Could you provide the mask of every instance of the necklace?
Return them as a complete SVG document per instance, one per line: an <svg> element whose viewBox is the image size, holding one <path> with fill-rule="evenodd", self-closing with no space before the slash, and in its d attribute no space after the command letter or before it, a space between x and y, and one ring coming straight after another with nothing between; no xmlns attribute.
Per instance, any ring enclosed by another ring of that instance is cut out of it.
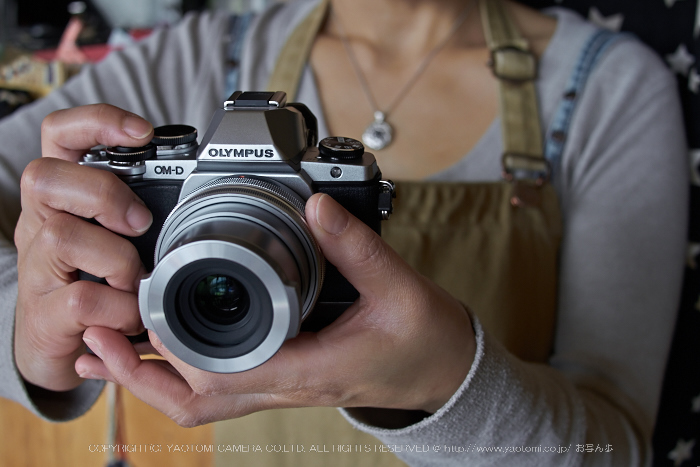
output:
<svg viewBox="0 0 700 467"><path fill-rule="evenodd" d="M374 112L374 121L368 125L362 136L363 143L371 149L380 150L391 144L393 137L393 128L387 121L389 116L410 90L418 79L424 72L433 59L446 45L463 24L469 15L473 2L472 0L462 11L455 21L452 27L444 39L439 42L422 60L413 74L398 92L396 96L384 110L380 109L350 44L342 24L335 13L331 10L339 37L362 89Z"/></svg>

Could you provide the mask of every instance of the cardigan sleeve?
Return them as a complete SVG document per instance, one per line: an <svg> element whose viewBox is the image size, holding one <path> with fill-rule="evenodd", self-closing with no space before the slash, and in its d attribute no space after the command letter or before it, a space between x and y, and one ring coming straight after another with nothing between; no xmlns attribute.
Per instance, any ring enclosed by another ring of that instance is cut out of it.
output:
<svg viewBox="0 0 700 467"><path fill-rule="evenodd" d="M55 110L96 103L108 103L138 114L150 120L155 126L173 123L186 123L203 130L223 97L226 61L228 16L224 14L205 13L186 17L175 27L159 30L146 40L125 50L111 53L104 61L94 65L86 65L80 74L46 97L22 108L0 122L0 233L0 395L18 402L40 416L57 421L72 419L84 413L98 397L103 384L97 381L86 381L74 390L61 393L51 392L24 383L15 366L13 345L14 315L17 297L17 252L13 242L15 225L20 213L20 179L25 166L33 159L41 156L40 127L44 117Z"/></svg>

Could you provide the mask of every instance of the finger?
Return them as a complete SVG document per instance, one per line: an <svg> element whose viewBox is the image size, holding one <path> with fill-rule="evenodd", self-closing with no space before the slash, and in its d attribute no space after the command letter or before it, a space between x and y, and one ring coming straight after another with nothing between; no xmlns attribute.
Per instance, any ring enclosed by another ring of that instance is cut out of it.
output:
<svg viewBox="0 0 700 467"><path fill-rule="evenodd" d="M153 360L142 360L137 352L125 336L118 332L104 327L91 327L85 330L83 337L84 342L99 358L107 372L113 377L114 381L124 386L129 390L136 389L135 395L141 392L162 394L174 398L191 398L190 389L186 382L174 373L165 369L163 365ZM96 361L81 358L81 365L89 366L90 372L104 375Z"/></svg>
<svg viewBox="0 0 700 467"><path fill-rule="evenodd" d="M87 326L95 324L112 327L125 334L139 334L143 328L138 309L137 299L135 295L117 290L105 285L89 282L79 281L45 296L36 296L18 300L18 313L16 317L15 336L15 363L26 380L49 389L61 391L71 389L79 383L77 376L73 371L73 362L86 351L80 337Z"/></svg>
<svg viewBox="0 0 700 467"><path fill-rule="evenodd" d="M118 290L128 292L136 292L139 281L144 272L138 252L131 242L99 226L94 225L66 213L58 213L47 219L31 244L23 261L24 270L29 272L23 275L22 281L37 290L54 290L74 281L74 272L79 269L98 277L104 277L109 285Z"/></svg>
<svg viewBox="0 0 700 467"><path fill-rule="evenodd" d="M360 375L359 362L347 357L352 354L353 344L349 342L355 338L348 337L342 341L319 338L319 333L304 333L286 342L272 358L260 366L240 373L220 374L203 371L184 362L170 352L162 343L153 332L149 330L149 336L154 347L183 377L195 393L208 397L235 394L257 394L259 398L255 410L278 408L310 406L334 406L343 405L342 401L349 403L345 384L349 380L341 376L338 372Z"/></svg>
<svg viewBox="0 0 700 467"><path fill-rule="evenodd" d="M153 360L142 360L124 336L106 328L93 327L86 330L84 337L85 342L101 359L103 367L93 359L81 358L76 364L76 369L86 375L96 375L102 379L112 380L124 387L138 398L160 411L182 426L190 427L225 418L237 417L255 411L255 405L250 402L256 396L241 396L239 400L235 401L222 397L203 397L193 392L185 380L165 362Z"/></svg>
<svg viewBox="0 0 700 467"><path fill-rule="evenodd" d="M77 281L52 293L50 300L56 303L65 304L61 319L43 318L44 322L53 322L52 328L49 332L66 336L77 336L87 328L93 326L101 326L110 328L126 335L139 335L144 329L138 307L138 298L135 294L120 291L108 286L94 282L86 281ZM58 337L54 338L58 341Z"/></svg>
<svg viewBox="0 0 700 467"><path fill-rule="evenodd" d="M53 157L75 162L87 150L97 145L137 147L143 146L149 142L152 136L153 128L149 122L135 114L107 104L95 104L57 111L47 116L42 123L42 156L47 157Z"/></svg>
<svg viewBox="0 0 700 467"><path fill-rule="evenodd" d="M24 171L21 182L23 214L25 213L23 228L28 235L33 235L47 218L58 212L66 212L85 218L93 218L110 230L129 236L137 236L147 231L152 222L152 215L142 202L127 185L112 173L102 170L83 166L56 159L39 159L31 162Z"/></svg>
<svg viewBox="0 0 700 467"><path fill-rule="evenodd" d="M111 374L101 359L95 355L87 354L87 353L80 356L75 363L75 371L81 378L88 379L94 379L111 381L116 383L115 377ZM153 359L148 361L158 365L159 365L168 371L181 378L178 372L166 361ZM139 355L143 355L138 350L136 344L134 347Z"/></svg>
<svg viewBox="0 0 700 467"><path fill-rule="evenodd" d="M84 354L77 359L74 365L75 370L79 377L85 379L110 381L111 382L116 383L115 379L108 370L100 358L94 355Z"/></svg>
<svg viewBox="0 0 700 467"><path fill-rule="evenodd" d="M365 224L350 214L339 204L329 196L324 194L316 194L309 199L306 205L307 221L325 256L358 291L364 298L387 298L397 290L396 283L409 273L409 268L397 254L373 231Z"/></svg>
<svg viewBox="0 0 700 467"><path fill-rule="evenodd" d="M111 328L128 335L136 335L143 331L143 325L140 319L137 297L133 294L119 291L108 286L92 282L79 281L43 297L30 297L33 307L27 307L25 301L18 302L18 307L22 306L23 312L16 317L15 345L17 352L18 365L25 369L29 369L41 363L34 360L73 361L84 351L80 336L87 327L97 325Z"/></svg>

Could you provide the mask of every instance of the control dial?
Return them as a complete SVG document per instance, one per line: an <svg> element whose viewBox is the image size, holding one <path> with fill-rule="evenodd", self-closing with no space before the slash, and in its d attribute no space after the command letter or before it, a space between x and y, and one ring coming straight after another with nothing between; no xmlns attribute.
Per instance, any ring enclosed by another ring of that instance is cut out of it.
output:
<svg viewBox="0 0 700 467"><path fill-rule="evenodd" d="M166 125L158 127L154 129L154 136L151 143L157 146L164 146L173 147L191 143L197 141L197 131L193 126L177 124L179 125Z"/></svg>
<svg viewBox="0 0 700 467"><path fill-rule="evenodd" d="M364 145L360 141L346 137L327 137L319 142L319 150L322 157L327 158L345 160L360 159L365 151Z"/></svg>
<svg viewBox="0 0 700 467"><path fill-rule="evenodd" d="M142 147L135 147L137 148L119 146L113 147L107 147L105 150L107 158L111 161L121 163L135 163L144 161L156 157L156 146L153 144L149 144Z"/></svg>

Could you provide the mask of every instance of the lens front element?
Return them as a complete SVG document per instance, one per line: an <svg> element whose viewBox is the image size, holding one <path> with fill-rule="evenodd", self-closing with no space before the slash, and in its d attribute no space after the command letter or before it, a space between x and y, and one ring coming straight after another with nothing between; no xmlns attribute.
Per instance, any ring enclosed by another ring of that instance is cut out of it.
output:
<svg viewBox="0 0 700 467"><path fill-rule="evenodd" d="M205 319L214 323L225 325L235 324L241 320L248 311L250 300L247 292L241 283L228 275L216 274L218 275L209 275L202 279L196 286L193 297L196 311Z"/></svg>

